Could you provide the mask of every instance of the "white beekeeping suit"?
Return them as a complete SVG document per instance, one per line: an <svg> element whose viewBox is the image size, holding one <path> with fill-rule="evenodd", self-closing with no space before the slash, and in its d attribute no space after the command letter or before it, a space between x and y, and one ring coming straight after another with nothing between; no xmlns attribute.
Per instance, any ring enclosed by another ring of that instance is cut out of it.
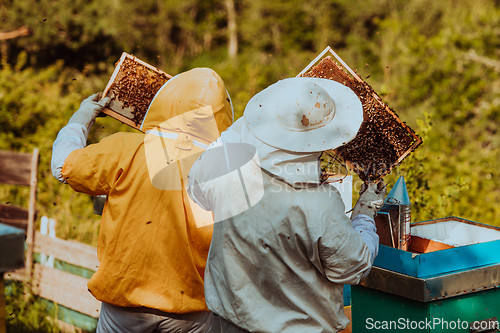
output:
<svg viewBox="0 0 500 333"><path fill-rule="evenodd" d="M215 224L205 277L205 294L208 308L219 315L223 332L336 332L345 328L349 322L343 313L343 284L356 284L369 273L378 250L378 238L373 218L385 194L383 190L379 193L376 185L369 186L361 196L352 214L352 223L345 213L346 209L338 192L334 187L321 183L319 175L319 158L322 151L337 148L354 138L363 119L361 102L349 88L330 80L311 78L294 78L280 81L254 96L248 104L243 117L221 135L194 164L190 172L188 193L203 209L213 211Z"/></svg>

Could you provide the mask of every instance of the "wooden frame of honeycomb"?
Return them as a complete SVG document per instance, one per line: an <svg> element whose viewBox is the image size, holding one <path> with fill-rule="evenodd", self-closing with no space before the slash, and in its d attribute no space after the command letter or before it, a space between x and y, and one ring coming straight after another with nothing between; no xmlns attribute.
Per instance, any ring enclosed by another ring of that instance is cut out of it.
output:
<svg viewBox="0 0 500 333"><path fill-rule="evenodd" d="M296 77L314 77L331 79L351 88L361 100L363 106L364 120L355 138L344 146L335 149L336 153L345 160L351 169L365 182L370 180L375 182L383 178L387 174L422 143L422 139L407 125L401 121L395 112L387 106L373 89L361 78L328 46L303 70ZM328 52L330 55L325 56Z"/></svg>
<svg viewBox="0 0 500 333"><path fill-rule="evenodd" d="M116 64L115 69L107 84L102 97L111 96L111 101L108 106L102 112L134 128L139 130L145 115L154 97L159 90L172 76L152 66L130 54L124 52L119 60Z"/></svg>

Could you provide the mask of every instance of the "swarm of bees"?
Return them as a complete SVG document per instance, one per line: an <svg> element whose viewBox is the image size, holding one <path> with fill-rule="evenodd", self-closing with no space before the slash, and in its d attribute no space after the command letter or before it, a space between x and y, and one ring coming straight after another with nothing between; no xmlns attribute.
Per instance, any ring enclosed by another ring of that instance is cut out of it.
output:
<svg viewBox="0 0 500 333"><path fill-rule="evenodd" d="M386 175L421 143L421 139L413 130L400 120L395 112L387 106L366 82L357 80L352 77L329 56L323 59L317 64L301 76L331 79L351 88L361 100L363 106L364 120L356 137L345 145L336 149L336 153L343 158L358 176L364 181L370 180L377 181Z"/></svg>

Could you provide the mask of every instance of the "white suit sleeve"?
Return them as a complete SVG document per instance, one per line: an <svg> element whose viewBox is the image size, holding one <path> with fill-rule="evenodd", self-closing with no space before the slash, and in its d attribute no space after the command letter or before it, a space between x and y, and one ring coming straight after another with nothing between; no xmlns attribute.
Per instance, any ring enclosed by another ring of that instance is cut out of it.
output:
<svg viewBox="0 0 500 333"><path fill-rule="evenodd" d="M353 228L355 231L359 232L363 241L367 246L371 255L371 263L372 265L378 254L379 242L379 237L376 232L376 228L374 220L370 217L366 215L360 214L353 218L352 222ZM368 275L369 271L364 273L363 278Z"/></svg>
<svg viewBox="0 0 500 333"><path fill-rule="evenodd" d="M203 209L207 211L211 211L210 205L202 188L203 179L199 172L201 167L200 159L198 159L193 165L190 170L188 180L187 192L190 198L196 203Z"/></svg>
<svg viewBox="0 0 500 333"><path fill-rule="evenodd" d="M211 143L203 153L194 163L190 170L188 180L187 192L190 198L202 208L207 211L211 211L213 210L207 197L207 193L205 193L206 184L203 184L209 179L205 179L206 175L203 171L205 170L210 170L211 167L217 167L211 164L215 162L218 163L219 161L212 158L207 157L211 150L222 147L222 140L220 136L218 139Z"/></svg>
<svg viewBox="0 0 500 333"><path fill-rule="evenodd" d="M85 147L89 131L87 127L77 123L70 123L61 129L53 145L51 165L52 173L54 177L63 183L68 183L63 179L62 172L62 168L68 155L74 151Z"/></svg>
<svg viewBox="0 0 500 333"><path fill-rule="evenodd" d="M325 275L329 280L335 283L354 285L369 274L374 260L377 254L379 241L374 220L366 215L359 215L354 218L352 223L345 214L337 212L345 212L345 207L339 194L334 201L330 200L328 206L318 199L318 206L324 206L328 207L318 217L321 233L315 231L313 239L318 239L318 249Z"/></svg>

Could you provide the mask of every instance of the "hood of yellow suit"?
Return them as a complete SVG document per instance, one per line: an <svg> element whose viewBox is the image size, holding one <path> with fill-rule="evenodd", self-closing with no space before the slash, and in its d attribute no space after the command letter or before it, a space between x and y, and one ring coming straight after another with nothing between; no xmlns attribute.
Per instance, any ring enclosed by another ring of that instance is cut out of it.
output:
<svg viewBox="0 0 500 333"><path fill-rule="evenodd" d="M148 171L151 183L155 188L163 190L185 190L190 169L195 160L203 153L210 143L214 141L232 124L233 116L231 102L223 81L217 73L207 68L196 68L178 75L169 80L156 95L148 110L142 125L141 130L146 133L144 140L144 147ZM186 205L193 205L186 194Z"/></svg>
<svg viewBox="0 0 500 333"><path fill-rule="evenodd" d="M146 132L152 130L172 133L187 134L197 141L207 144L217 139L224 130L233 123L233 112L231 102L223 81L217 73L209 68L195 68L171 78L160 90L156 95L148 110L141 126L141 131Z"/></svg>

